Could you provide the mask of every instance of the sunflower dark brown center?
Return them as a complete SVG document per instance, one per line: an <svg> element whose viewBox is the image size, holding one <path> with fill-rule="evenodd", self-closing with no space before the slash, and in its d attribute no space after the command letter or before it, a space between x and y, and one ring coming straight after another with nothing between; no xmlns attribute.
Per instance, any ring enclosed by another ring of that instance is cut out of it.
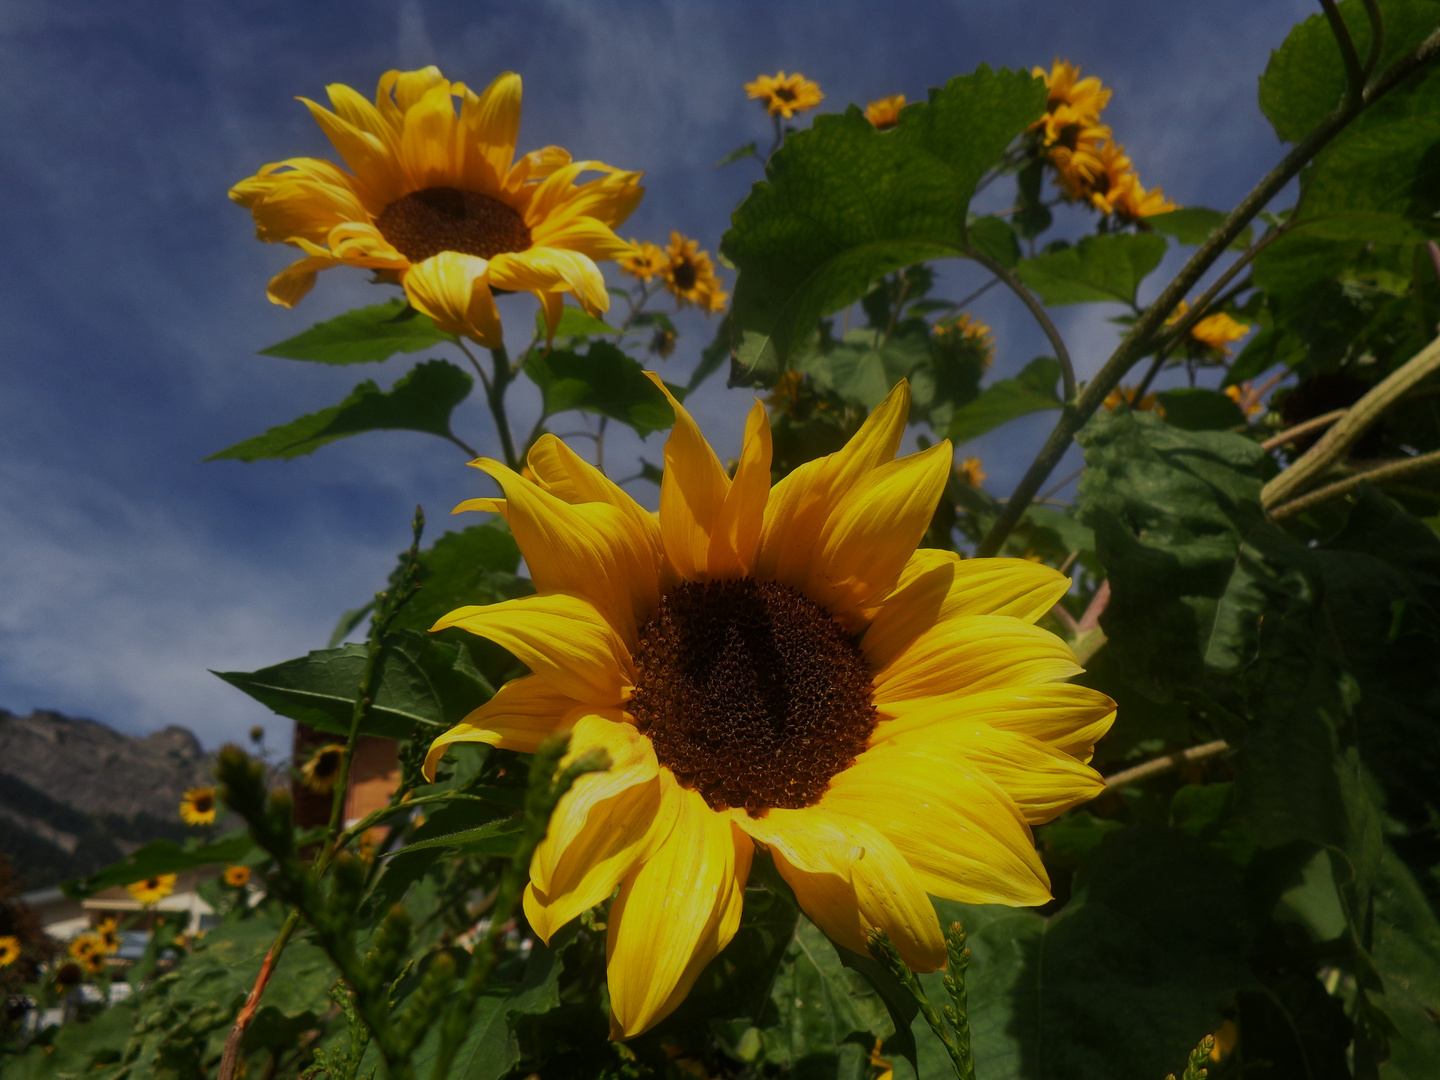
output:
<svg viewBox="0 0 1440 1080"><path fill-rule="evenodd" d="M775 88L773 92L775 97L785 102L792 102L796 100L797 96L796 90L788 86L780 86Z"/></svg>
<svg viewBox="0 0 1440 1080"><path fill-rule="evenodd" d="M682 291L688 291L694 288L698 280L698 270L694 263L688 258L682 258L672 271L673 280L676 288Z"/></svg>
<svg viewBox="0 0 1440 1080"><path fill-rule="evenodd" d="M387 241L412 262L419 262L445 251L452 251L489 259L500 253L527 250L532 244L531 232L518 212L499 200L479 193L448 187L433 187L412 192L390 203L374 222Z"/></svg>
<svg viewBox="0 0 1440 1080"><path fill-rule="evenodd" d="M192 803L194 810L200 813L205 813L214 808L214 799L212 795L208 794L201 794L194 798Z"/></svg>
<svg viewBox="0 0 1440 1080"><path fill-rule="evenodd" d="M866 745L877 718L869 671L855 642L825 609L784 584L749 579L684 584L662 598L658 614L641 629L635 658L639 679L628 709L653 743L658 758L683 784L698 791L712 808L741 807L754 814L768 808L801 808L817 801L833 776L851 765Z"/></svg>
<svg viewBox="0 0 1440 1080"><path fill-rule="evenodd" d="M326 778L338 772L342 755L339 750L326 750L319 753L314 760L313 775L318 778Z"/></svg>

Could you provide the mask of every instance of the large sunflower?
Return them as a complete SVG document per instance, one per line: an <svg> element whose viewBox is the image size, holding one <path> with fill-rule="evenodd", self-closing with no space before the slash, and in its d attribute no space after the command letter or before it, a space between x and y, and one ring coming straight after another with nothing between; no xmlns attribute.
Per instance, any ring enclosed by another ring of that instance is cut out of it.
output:
<svg viewBox="0 0 1440 1080"><path fill-rule="evenodd" d="M390 71L381 77L373 105L350 87L334 84L326 88L334 111L302 98L350 171L318 158L294 158L268 165L230 190L230 198L253 211L259 239L292 244L306 255L271 280L267 294L276 303L292 307L312 288L318 271L337 265L363 266L403 285L410 301L443 328L493 347L503 342L492 290L531 291L541 300L553 333L566 291L595 316L608 309L608 293L596 262L631 251L612 230L626 219L643 195L638 172L621 171L595 161L573 161L567 151L552 145L514 160L521 108L521 77L502 73L479 95L431 67L411 72ZM576 181L586 171L602 175L583 184Z"/></svg>
<svg viewBox="0 0 1440 1080"><path fill-rule="evenodd" d="M1102 791L1100 777L1084 763L1113 718L1113 701L1065 681L1080 670L1064 642L1032 624L1066 591L1067 579L1043 565L1012 559L963 560L948 551L916 550L952 467L949 443L895 461L910 401L902 382L841 451L802 466L772 487L770 426L759 401L748 416L740 461L731 479L687 412L672 397L676 425L666 445L659 514L654 516L550 434L529 455L530 480L487 458L473 462L501 485L505 498L471 500L460 507L504 513L532 572L538 595L450 612L435 627L458 626L506 646L532 668L432 744L425 767L430 775L449 743L471 740L530 753L552 732L570 730L572 755L603 747L614 762L610 771L581 778L561 802L532 863L524 910L541 939L620 889L609 911L607 947L613 1034L635 1036L669 1013L736 931L754 846L767 848L804 910L836 942L863 953L870 929L884 930L913 969L929 971L945 964L945 940L928 894L968 902L1035 906L1051 895L1029 828Z"/></svg>

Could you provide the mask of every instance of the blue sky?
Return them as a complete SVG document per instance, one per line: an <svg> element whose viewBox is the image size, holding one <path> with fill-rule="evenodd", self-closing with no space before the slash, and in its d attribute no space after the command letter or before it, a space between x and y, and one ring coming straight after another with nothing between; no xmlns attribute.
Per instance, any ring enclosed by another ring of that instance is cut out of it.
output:
<svg viewBox="0 0 1440 1080"><path fill-rule="evenodd" d="M823 84L827 110L901 91L914 98L980 63L1028 67L1063 54L1116 89L1106 116L1148 183L1185 205L1231 206L1275 160L1280 148L1256 106L1255 79L1291 24L1317 9L1303 0L1207 0L1206 4L1121 0L974 0L918 3L438 2L411 0L281 3L8 0L0 9L0 161L6 194L0 212L7 257L0 266L0 708L55 708L138 733L183 723L213 746L263 722L282 738L286 725L206 671L260 667L323 646L336 617L375 589L406 540L408 512L419 501L440 528L451 505L485 490L453 446L424 435L391 432L344 441L292 462L200 464L208 453L341 398L363 377L389 384L417 357L346 370L255 356L256 350L381 294L358 272L332 271L293 312L267 303L263 283L292 256L254 240L248 214L226 201L225 189L266 161L330 150L294 96L322 98L325 83L343 81L369 95L382 70L431 64L477 87L509 67L526 80L521 150L557 142L577 155L646 171L648 194L623 234L660 240L677 227L714 251L733 208L760 172L753 162L712 169L719 156L769 129L740 86L759 73L798 69ZM977 444L997 493L1014 484L1049 424L1039 419L1014 424ZM1015 302L992 292L976 309L997 331L1001 375L1045 350ZM1098 367L1116 336L1105 307L1063 308L1060 321L1083 378ZM722 457L734 456L749 396L715 380L693 402ZM694 315L666 376L682 382L712 330ZM456 432L484 451L496 447L478 398L457 413ZM643 452L639 440L618 438L607 452L616 474ZM536 401L523 383L515 404L526 430ZM661 435L642 448L657 461Z"/></svg>

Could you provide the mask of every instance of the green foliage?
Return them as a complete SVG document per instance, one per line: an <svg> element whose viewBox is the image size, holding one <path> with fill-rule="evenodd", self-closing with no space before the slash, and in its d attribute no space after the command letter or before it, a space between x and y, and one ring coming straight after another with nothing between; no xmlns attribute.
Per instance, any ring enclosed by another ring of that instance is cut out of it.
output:
<svg viewBox="0 0 1440 1080"><path fill-rule="evenodd" d="M1084 237L1075 246L1066 246L1020 262L1017 271L1020 277L1047 305L1058 305L1091 302L1120 302L1133 305L1140 282L1159 265L1167 246L1162 236L1140 233Z"/></svg>
<svg viewBox="0 0 1440 1080"><path fill-rule="evenodd" d="M532 356L524 369L542 392L545 416L572 410L583 410L612 418L628 425L643 437L653 431L668 427L673 423L673 411L661 392L643 375L640 363L608 342L592 342L584 355L571 351L557 349ZM678 400L684 396L683 388L671 387Z"/></svg>
<svg viewBox="0 0 1440 1080"><path fill-rule="evenodd" d="M114 886L125 885L155 876L197 869L220 863L240 862L253 846L250 837L243 832L232 834L208 844L193 843L183 846L167 840L152 841L112 866L100 872L67 884L65 892L77 898L90 896Z"/></svg>
<svg viewBox="0 0 1440 1080"><path fill-rule="evenodd" d="M437 329L431 319L398 298L381 304L359 308L313 326L309 330L260 351L263 355L341 365L382 361L397 353L411 353L456 340L453 336Z"/></svg>
<svg viewBox="0 0 1440 1080"><path fill-rule="evenodd" d="M958 446L1017 418L1037 412L1060 408L1062 404L1056 391L1056 385L1060 377L1060 363L1052 358L1042 357L1031 361L1016 377L999 380L987 387L973 400L956 411L945 435Z"/></svg>
<svg viewBox="0 0 1440 1080"><path fill-rule="evenodd" d="M1226 216L1218 210L1192 206L1179 208L1165 213L1148 216L1145 220L1146 227L1169 236L1188 246L1199 247L1222 222ZM1248 225L1231 244L1231 249L1242 250L1250 245L1254 229Z"/></svg>
<svg viewBox="0 0 1440 1080"><path fill-rule="evenodd" d="M453 439L449 419L454 408L469 395L474 382L470 375L446 361L434 360L422 363L396 382L389 391L383 391L370 379L360 384L338 405L309 414L211 455L206 461L230 458L246 461L304 456L335 440L368 431L383 430L413 430Z"/></svg>

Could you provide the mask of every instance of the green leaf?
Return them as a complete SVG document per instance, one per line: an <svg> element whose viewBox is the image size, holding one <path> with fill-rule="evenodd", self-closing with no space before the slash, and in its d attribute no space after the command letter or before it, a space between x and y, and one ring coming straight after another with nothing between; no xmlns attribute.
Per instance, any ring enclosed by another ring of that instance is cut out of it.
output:
<svg viewBox="0 0 1440 1080"><path fill-rule="evenodd" d="M607 323L577 307L567 305L562 307L560 320L554 335L557 338L621 335L632 331L622 330L611 326ZM536 336L543 341L547 336L547 327L542 310L537 309L535 320Z"/></svg>
<svg viewBox="0 0 1440 1080"><path fill-rule="evenodd" d="M1009 269L1014 269L1021 259L1021 250L1014 229L1003 219L993 216L984 216L969 223L969 239L972 246L978 251Z"/></svg>
<svg viewBox="0 0 1440 1080"><path fill-rule="evenodd" d="M866 295L872 282L889 272L930 259L964 255L966 210L978 180L999 161L1008 145L1044 112L1045 85L1028 74L982 67L973 74L952 79L944 88L933 90L928 101L907 106L897 130L878 132L855 106L842 115L818 116L810 130L793 133L767 163L766 175L736 211L720 248L739 270L733 307L737 361L742 374L779 373L793 348L814 330L817 319Z"/></svg>
<svg viewBox="0 0 1440 1080"><path fill-rule="evenodd" d="M1384 996L1379 1003L1396 1029L1389 1039L1390 1057L1380 1074L1388 1080L1420 1080L1433 1075L1435 1062L1440 1061L1440 1028L1435 1018L1440 1015L1440 922L1418 883L1395 854L1387 849L1382 859L1376 885L1372 956L1384 982Z"/></svg>
<svg viewBox="0 0 1440 1080"><path fill-rule="evenodd" d="M418 556L420 591L402 608L393 625L397 628L425 633L444 615L460 606L491 604L534 592L530 582L516 574L520 559L519 548L503 518L496 516L484 522L459 531L445 533Z"/></svg>
<svg viewBox="0 0 1440 1080"><path fill-rule="evenodd" d="M454 336L439 330L428 316L409 306L406 301L396 298L381 304L359 308L313 326L309 330L259 351L263 355L341 365L382 361L399 352L410 353L455 340Z"/></svg>
<svg viewBox="0 0 1440 1080"><path fill-rule="evenodd" d="M1227 430L1246 424L1245 417L1236 403L1226 394L1203 388L1181 388L1157 393L1157 398L1164 411L1164 417L1167 423L1186 430Z"/></svg>
<svg viewBox="0 0 1440 1080"><path fill-rule="evenodd" d="M1036 412L1060 408L1062 404L1055 389L1061 370L1058 360L1043 357L1033 360L1014 378L999 380L987 387L973 400L955 411L946 436L959 446L1019 417Z"/></svg>
<svg viewBox="0 0 1440 1080"><path fill-rule="evenodd" d="M1091 302L1119 302L1133 305L1138 287L1142 280L1159 265L1168 247L1163 237L1141 233L1082 237L1077 245L1021 261L1017 269L1018 276L1048 305L1057 305Z"/></svg>
<svg viewBox="0 0 1440 1080"><path fill-rule="evenodd" d="M67 895L78 898L88 896L115 886L125 885L161 874L178 873L218 863L238 862L254 845L247 833L231 834L210 844L187 849L169 840L152 841L114 865L82 879L64 885Z"/></svg>
<svg viewBox="0 0 1440 1080"><path fill-rule="evenodd" d="M1144 219L1145 225L1160 233L1170 236L1188 246L1200 246L1225 219L1227 215L1219 211L1202 207L1184 207L1166 213L1148 216ZM1253 228L1247 225L1230 245L1230 250L1243 250L1249 246L1253 235Z"/></svg>
<svg viewBox="0 0 1440 1080"><path fill-rule="evenodd" d="M732 151L715 163L715 167L719 168L739 160L757 155L757 143L752 141Z"/></svg>
<svg viewBox="0 0 1440 1080"><path fill-rule="evenodd" d="M877 331L865 329L847 331L839 344L824 352L809 353L795 358L795 369L811 375L817 386L870 409L878 405L901 379L911 378L922 365L928 364L930 353L928 330L921 324L896 333L887 339ZM930 387L916 387L911 390L916 400L923 402L934 395L933 378L928 375Z"/></svg>
<svg viewBox="0 0 1440 1080"><path fill-rule="evenodd" d="M692 373L686 385L686 392L691 392L718 370L731 357L731 342L732 322L728 311L718 325L715 336L702 352L700 362Z"/></svg>
<svg viewBox="0 0 1440 1080"><path fill-rule="evenodd" d="M430 849L453 849L467 855L496 856L507 857L515 852L516 840L523 830L523 815L514 815L465 830L415 841L391 855L408 855L414 852Z"/></svg>
<svg viewBox="0 0 1440 1080"><path fill-rule="evenodd" d="M456 723L495 692L474 666L469 653L454 643L404 629L395 633L393 642L383 650L376 672L372 705L360 733L391 738L429 737ZM303 657L253 672L213 672L279 714L342 737L349 733L354 700L366 659L366 645L350 644L333 649L314 651Z"/></svg>
<svg viewBox="0 0 1440 1080"><path fill-rule="evenodd" d="M289 459L314 452L323 445L348 436L375 430L414 430L452 439L449 414L470 392L474 382L469 375L447 361L433 360L421 363L394 384L390 391L381 391L371 379L360 384L338 405L307 415L211 455L205 461L232 458L248 462L265 459Z"/></svg>
<svg viewBox="0 0 1440 1080"><path fill-rule="evenodd" d="M584 355L574 351L554 349L548 353L532 355L524 369L542 392L545 416L573 410L597 413L627 424L642 437L674 424L673 411L662 393L645 377L640 363L609 342L592 342ZM672 386L671 390L679 400L684 397L685 389Z"/></svg>
<svg viewBox="0 0 1440 1080"><path fill-rule="evenodd" d="M1205 1033L1217 1030L1236 990L1250 982L1245 963L1248 919L1244 894L1234 869L1187 835L1156 827L1132 827L1108 834L1077 873L1070 903L1049 919L1025 910L936 902L943 922L958 920L965 926L973 960L966 980L976 1075L987 1080L1105 1080L1160 1077L1180 1063ZM946 1055L922 1020L914 1023L924 1080L954 1075ZM932 1003L947 1000L938 973L922 978Z"/></svg>

